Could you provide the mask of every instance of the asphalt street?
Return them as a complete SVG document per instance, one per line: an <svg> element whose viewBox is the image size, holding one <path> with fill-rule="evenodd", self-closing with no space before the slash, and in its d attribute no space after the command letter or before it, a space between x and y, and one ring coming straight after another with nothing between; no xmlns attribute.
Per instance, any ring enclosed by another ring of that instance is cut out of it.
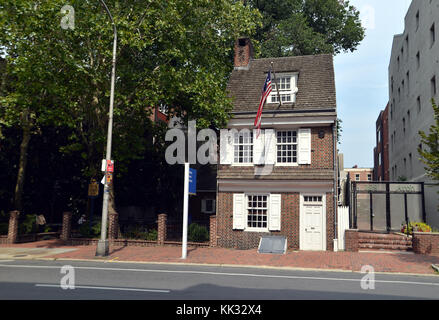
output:
<svg viewBox="0 0 439 320"><path fill-rule="evenodd" d="M374 274L375 278L362 279L366 274L347 272L328 272L259 268L223 267L162 264L141 264L113 262L98 262L22 260L0 260L0 299L5 300L13 299L26 300L64 299L73 300L80 299L93 300L97 299L164 300L276 300L329 299L352 300L375 299L439 299L439 276L421 276L386 274ZM63 287L74 285L74 289L64 289ZM361 284L369 286L366 291Z"/></svg>

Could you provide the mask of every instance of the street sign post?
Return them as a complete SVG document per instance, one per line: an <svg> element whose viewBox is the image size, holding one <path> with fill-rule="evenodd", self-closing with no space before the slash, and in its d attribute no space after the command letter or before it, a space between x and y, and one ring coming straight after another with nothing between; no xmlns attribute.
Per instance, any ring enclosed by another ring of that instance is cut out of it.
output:
<svg viewBox="0 0 439 320"><path fill-rule="evenodd" d="M197 174L197 170L190 168L189 171L189 195L196 195L196 188Z"/></svg>

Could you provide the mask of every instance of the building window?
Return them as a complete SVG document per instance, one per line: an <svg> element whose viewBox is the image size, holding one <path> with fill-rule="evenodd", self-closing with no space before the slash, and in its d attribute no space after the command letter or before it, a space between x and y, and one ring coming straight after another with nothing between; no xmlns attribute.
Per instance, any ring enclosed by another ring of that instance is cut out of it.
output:
<svg viewBox="0 0 439 320"><path fill-rule="evenodd" d="M268 209L267 201L269 200L267 195L247 195L248 204L247 209L248 216L247 217L247 227L253 229L267 229L268 225L267 223Z"/></svg>
<svg viewBox="0 0 439 320"><path fill-rule="evenodd" d="M322 196L304 196L304 202L308 203L313 202L315 203L322 202Z"/></svg>
<svg viewBox="0 0 439 320"><path fill-rule="evenodd" d="M407 95L411 94L410 93L410 74L408 70L406 74L407 86Z"/></svg>
<svg viewBox="0 0 439 320"><path fill-rule="evenodd" d="M436 87L436 78L434 75L433 78L431 80L431 89L432 97L433 99L436 95L437 90Z"/></svg>
<svg viewBox="0 0 439 320"><path fill-rule="evenodd" d="M277 163L297 163L297 131L277 131Z"/></svg>
<svg viewBox="0 0 439 320"><path fill-rule="evenodd" d="M380 129L378 129L377 134L377 140L379 144L381 141L381 133Z"/></svg>
<svg viewBox="0 0 439 320"><path fill-rule="evenodd" d="M202 204L201 202L202 210L200 210L204 213L214 213L215 211L215 200L213 199L202 199Z"/></svg>
<svg viewBox="0 0 439 320"><path fill-rule="evenodd" d="M239 163L248 164L253 163L253 135L251 131L247 130L242 130L234 134L234 163Z"/></svg>
<svg viewBox="0 0 439 320"><path fill-rule="evenodd" d="M406 126L405 118L402 119L403 125L403 131L405 135L406 128L405 124Z"/></svg>
<svg viewBox="0 0 439 320"><path fill-rule="evenodd" d="M368 177L368 181L371 181L372 180L371 175L372 174L368 174L367 177Z"/></svg>
<svg viewBox="0 0 439 320"><path fill-rule="evenodd" d="M435 25L434 22L430 29L430 41L432 47L435 41Z"/></svg>
<svg viewBox="0 0 439 320"><path fill-rule="evenodd" d="M378 158L378 166L381 166L382 164L382 158L381 153L379 153Z"/></svg>
<svg viewBox="0 0 439 320"><path fill-rule="evenodd" d="M284 74L285 75L277 75L276 79L272 79L272 91L268 99L269 102L274 103L279 103L279 95L282 103L295 103L295 96L298 90L297 87L297 75L291 75L293 74L288 75ZM278 93L277 88L280 88Z"/></svg>
<svg viewBox="0 0 439 320"><path fill-rule="evenodd" d="M360 174L356 174L355 177L355 179L356 181L360 181Z"/></svg>
<svg viewBox="0 0 439 320"><path fill-rule="evenodd" d="M421 99L419 95L417 98L417 108L419 114L421 111Z"/></svg>

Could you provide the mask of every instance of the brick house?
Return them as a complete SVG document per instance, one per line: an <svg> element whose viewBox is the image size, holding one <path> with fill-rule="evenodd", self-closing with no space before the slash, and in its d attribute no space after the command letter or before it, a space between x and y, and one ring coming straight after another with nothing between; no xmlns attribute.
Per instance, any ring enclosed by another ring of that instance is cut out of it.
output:
<svg viewBox="0 0 439 320"><path fill-rule="evenodd" d="M304 56L267 59L252 59L253 49L249 39L239 39L235 45L234 69L228 84L228 92L235 102L227 129L220 130L220 162L217 173L217 246L242 249L257 248L262 235L278 235L286 237L288 248L296 250L333 250L336 207L336 171L335 124L337 119L333 59L331 55ZM256 138L257 134L254 125L262 88L271 65L275 74L272 81L279 83L279 93L275 85L264 107L260 136Z"/></svg>
<svg viewBox="0 0 439 320"><path fill-rule="evenodd" d="M388 116L389 104L387 104L386 108L381 112L376 122L376 146L374 149L374 164L373 177L375 181L389 181L390 176L389 173L389 137L388 120Z"/></svg>

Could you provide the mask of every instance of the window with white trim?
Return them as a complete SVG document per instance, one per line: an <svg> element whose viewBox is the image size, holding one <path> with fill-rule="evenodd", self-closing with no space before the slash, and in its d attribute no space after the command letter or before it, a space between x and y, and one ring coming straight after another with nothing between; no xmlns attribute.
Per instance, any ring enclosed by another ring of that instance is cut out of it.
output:
<svg viewBox="0 0 439 320"><path fill-rule="evenodd" d="M322 202L322 196L304 196L304 202L307 203L315 203Z"/></svg>
<svg viewBox="0 0 439 320"><path fill-rule="evenodd" d="M295 103L295 96L298 90L297 87L297 74L276 74L276 80L273 75L272 84L272 91L268 99L267 99L269 103L279 103L279 96L282 103ZM277 91L279 88L279 92Z"/></svg>
<svg viewBox="0 0 439 320"><path fill-rule="evenodd" d="M205 213L214 213L215 211L215 200L213 199L202 199L202 212Z"/></svg>
<svg viewBox="0 0 439 320"><path fill-rule="evenodd" d="M286 164L297 163L297 149L298 145L297 136L297 131L277 131L276 136L277 134L277 163L282 164Z"/></svg>
<svg viewBox="0 0 439 320"><path fill-rule="evenodd" d="M253 163L253 132L245 130L241 130L241 131L234 134L234 163L250 164Z"/></svg>
<svg viewBox="0 0 439 320"><path fill-rule="evenodd" d="M247 195L247 228L254 229L268 229L268 195Z"/></svg>

